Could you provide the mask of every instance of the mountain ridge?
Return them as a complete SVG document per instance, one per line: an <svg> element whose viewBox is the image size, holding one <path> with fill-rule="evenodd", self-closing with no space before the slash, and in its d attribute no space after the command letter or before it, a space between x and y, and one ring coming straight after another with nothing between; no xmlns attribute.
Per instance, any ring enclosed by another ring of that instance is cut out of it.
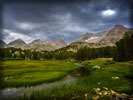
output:
<svg viewBox="0 0 133 100"><path fill-rule="evenodd" d="M122 25L115 25L112 29L103 31L102 32L98 32L95 34L88 32L87 32L79 37L76 41L72 42L67 42L62 39L59 38L59 39L53 41L47 42L41 41L43 40L37 39L34 40L30 43L26 44L22 39L18 39L13 41L8 44L8 45L12 47L12 46L16 48L26 49L30 49L42 51L49 51L58 49L68 46L73 47L73 46L78 48L86 46L91 47L99 47L110 46L114 46L117 41L121 39L124 35L125 32L128 31L133 30L132 28L127 28ZM79 46L80 45L82 46Z"/></svg>
<svg viewBox="0 0 133 100"><path fill-rule="evenodd" d="M79 37L76 41L81 42L95 43L108 42L113 43L121 39L126 31L129 31L130 29L125 27L122 25L115 25L112 29L100 32L98 32L95 34L90 33L92 34L84 34Z"/></svg>

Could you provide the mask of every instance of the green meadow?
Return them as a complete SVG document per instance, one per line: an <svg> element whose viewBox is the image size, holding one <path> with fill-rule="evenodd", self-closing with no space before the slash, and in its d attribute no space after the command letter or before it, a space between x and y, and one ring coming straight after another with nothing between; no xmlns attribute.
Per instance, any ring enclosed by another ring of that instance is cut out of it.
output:
<svg viewBox="0 0 133 100"><path fill-rule="evenodd" d="M91 60L80 62L81 63L88 69L90 70L90 75L88 76L82 77L78 79L76 83L72 84L66 84L62 86L58 87L54 87L46 91L41 90L35 91L33 91L29 97L26 92L21 98L20 96L20 100L92 100L92 97L94 99L93 100L109 100L109 98L108 96L101 93L101 95L98 95L97 96L96 91L94 91L95 88L99 88L101 91L105 89L103 88L106 88L111 91L115 91L114 94L115 92L122 93L131 94L133 91L133 90L131 87L131 81L130 81L132 76L131 69L131 63L129 62L115 62L110 59L100 59L96 60ZM100 67L101 68L94 68L96 65ZM94 97L96 97L98 96L98 99L95 99Z"/></svg>
<svg viewBox="0 0 133 100"><path fill-rule="evenodd" d="M49 89L45 90L41 89L32 91L30 95L29 94L25 92L24 95L20 96L19 99L22 100L95 100L93 98L97 96L96 92L94 89L97 88L101 90L102 92L106 87L108 90L112 90L116 92L121 93L132 94L133 90L131 86L131 79L133 75L132 74L131 70L132 66L130 61L124 62L116 62L114 61L110 58L104 58L102 59L91 60L83 61L78 61L78 63L80 63L84 66L86 70L89 70L90 75L78 78L76 82L72 84L63 84L60 86L54 86ZM33 60L27 61L28 60L20 61L22 60L18 61L12 60L14 61L3 61L3 63L1 67L3 68L3 80L0 84L3 87L1 88L14 87L29 86L43 83L47 83L56 81L61 79L72 72L77 71L75 70L80 70L80 67L73 64L77 61L71 61L63 60L65 61L55 60L41 61L37 60ZM99 95L98 96L99 99L95 99L98 100L109 100L109 97L106 95L101 95L103 94Z"/></svg>
<svg viewBox="0 0 133 100"><path fill-rule="evenodd" d="M0 85L2 88L9 87L14 87L27 86L34 85L47 82L52 82L56 80L58 80L62 78L72 71L73 71L79 68L78 66L74 65L74 63L73 62L65 61L41 61L37 60L29 61L23 60L25 61L17 61L13 60L15 61L3 61L1 66L3 70L2 69L3 80L0 84Z"/></svg>

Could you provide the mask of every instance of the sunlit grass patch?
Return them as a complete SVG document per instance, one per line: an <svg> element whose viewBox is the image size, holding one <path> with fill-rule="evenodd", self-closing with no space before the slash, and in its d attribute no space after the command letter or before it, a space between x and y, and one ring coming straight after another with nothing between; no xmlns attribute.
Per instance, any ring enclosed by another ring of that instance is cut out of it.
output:
<svg viewBox="0 0 133 100"><path fill-rule="evenodd" d="M75 64L71 62L57 61L7 61L3 62L3 77L4 81L0 83L1 87L15 87L22 86L33 85L45 82L50 82L61 79L62 78L72 71L78 69L76 68L80 68L78 66L74 65Z"/></svg>

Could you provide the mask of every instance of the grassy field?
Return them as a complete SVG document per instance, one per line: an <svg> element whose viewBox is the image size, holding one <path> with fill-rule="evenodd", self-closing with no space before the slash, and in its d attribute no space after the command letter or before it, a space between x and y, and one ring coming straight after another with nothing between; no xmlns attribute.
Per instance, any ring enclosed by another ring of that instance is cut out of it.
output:
<svg viewBox="0 0 133 100"><path fill-rule="evenodd" d="M39 84L45 82L50 82L61 79L62 78L65 76L70 72L75 70L80 67L77 66L73 64L75 63L63 61L4 61L3 63L2 61L2 66L1 66L3 70L2 75L3 75L3 79L4 81L0 83L0 85L2 88L7 87L16 87L23 86L34 85Z"/></svg>
<svg viewBox="0 0 133 100"><path fill-rule="evenodd" d="M93 97L93 100L109 100L109 99L106 95L104 89L107 88L106 90L114 91L120 93L125 93L129 94L133 92L133 90L131 87L131 83L130 79L132 76L131 77L130 65L131 67L130 62L120 62L106 61L110 59L97 59L99 60L94 60L86 61L82 62L86 67L87 68L91 70L91 74L88 76L78 79L76 83L71 85L64 85L60 87L54 87L46 92L45 92L42 90L38 91L34 91L30 96L27 96L25 93L24 95L20 100L59 100L92 100ZM95 88L99 89L102 91L104 91L104 93L102 92L98 95L96 91L95 92ZM101 68L94 68L95 65L99 66ZM100 99L95 99L94 97L98 97Z"/></svg>

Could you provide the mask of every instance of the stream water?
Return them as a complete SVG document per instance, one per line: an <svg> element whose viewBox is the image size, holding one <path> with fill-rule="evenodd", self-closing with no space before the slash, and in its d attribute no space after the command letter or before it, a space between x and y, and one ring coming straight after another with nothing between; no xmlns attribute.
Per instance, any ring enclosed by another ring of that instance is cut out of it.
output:
<svg viewBox="0 0 133 100"><path fill-rule="evenodd" d="M25 93L25 92L29 94L33 91L36 90L46 90L51 88L55 86L60 86L66 84L74 84L78 78L89 75L89 71L85 69L83 65L79 63L75 63L75 65L80 66L80 69L68 75L62 79L54 82L49 83L45 83L34 86L23 87L13 88L7 88L0 90L0 96L1 94L0 99L1 100L1 99L4 100L8 100L10 98L17 98Z"/></svg>

